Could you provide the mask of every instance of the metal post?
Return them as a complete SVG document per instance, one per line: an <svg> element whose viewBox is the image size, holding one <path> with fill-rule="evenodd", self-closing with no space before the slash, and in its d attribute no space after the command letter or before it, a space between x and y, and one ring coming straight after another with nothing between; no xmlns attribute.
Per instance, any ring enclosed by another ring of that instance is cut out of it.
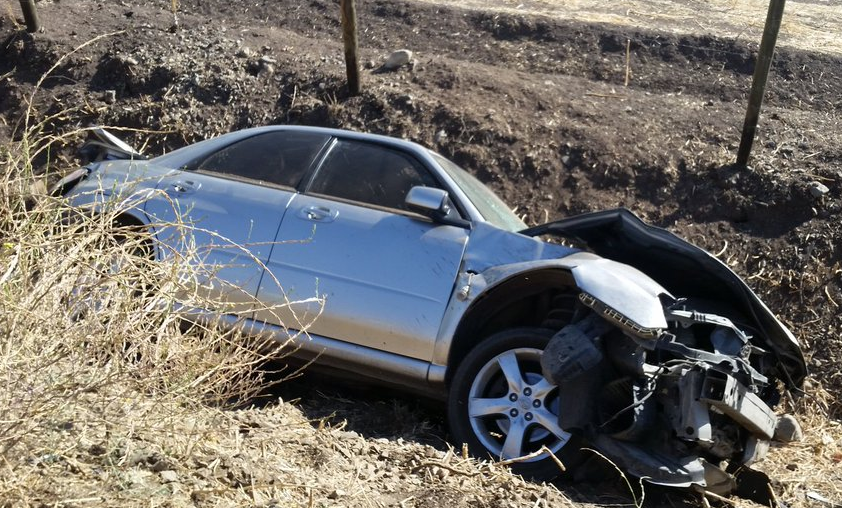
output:
<svg viewBox="0 0 842 508"><path fill-rule="evenodd" d="M35 5L34 0L20 0L20 2L28 32L33 33L39 31L41 28Z"/></svg>
<svg viewBox="0 0 842 508"><path fill-rule="evenodd" d="M344 49L349 92L351 96L360 94L359 61L358 54L357 19L354 0L340 0L341 8L341 20L343 31Z"/></svg>
<svg viewBox="0 0 842 508"><path fill-rule="evenodd" d="M770 0L766 22L758 54L741 140L737 157L737 164L743 166L747 164L753 143L768 75L784 10L785 0Z"/></svg>

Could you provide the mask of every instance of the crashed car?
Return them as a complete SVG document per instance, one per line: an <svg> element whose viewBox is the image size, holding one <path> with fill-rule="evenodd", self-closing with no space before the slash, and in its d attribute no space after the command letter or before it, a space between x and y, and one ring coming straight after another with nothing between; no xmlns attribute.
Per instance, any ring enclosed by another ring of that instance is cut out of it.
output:
<svg viewBox="0 0 842 508"><path fill-rule="evenodd" d="M213 315L220 326L246 326L254 334L282 341L293 335L302 316L319 315L297 339L301 355L343 373L446 400L452 440L480 457L512 460L516 472L545 479L561 472L550 452L570 467L586 442L632 475L660 485L703 488L723 494L733 490L738 472L762 458L772 440L789 441L798 435L797 422L774 411L783 390L798 389L807 373L797 340L736 274L713 256L663 230L646 225L628 210L613 210L569 218L529 228L480 181L443 156L406 140L339 130L293 126L272 126L232 132L148 160L103 130L89 150L99 160L61 180L54 188L74 206L94 210L103 203L144 196L122 211L119 222L142 230L153 242L152 255L160 259L178 254L185 244L205 247L204 261L216 265L226 308L199 310ZM188 220L190 241L159 226L177 215ZM246 258L219 244L222 237L248 251Z"/></svg>

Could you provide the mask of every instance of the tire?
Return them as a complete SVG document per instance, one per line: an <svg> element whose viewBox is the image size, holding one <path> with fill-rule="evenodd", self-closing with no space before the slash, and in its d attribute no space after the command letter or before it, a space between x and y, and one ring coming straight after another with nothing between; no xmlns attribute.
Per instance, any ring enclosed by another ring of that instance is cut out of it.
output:
<svg viewBox="0 0 842 508"><path fill-rule="evenodd" d="M104 255L81 270L76 281L76 286L69 297L69 311L72 319L78 319L91 312L100 312L111 305L112 296L116 294L130 295L139 302L151 295L151 289L144 276L147 271L145 265L153 261L153 250L151 241L139 227L115 225L94 250ZM128 270L129 277L120 277Z"/></svg>
<svg viewBox="0 0 842 508"><path fill-rule="evenodd" d="M448 421L453 442L459 447L466 443L471 454L478 457L502 460L517 458L537 451L546 445L567 468L579 462L580 453L578 439L558 427L558 387L546 380L541 373L540 355L554 333L552 330L537 328L513 328L496 333L477 345L460 364L451 381L448 403ZM516 462L511 467L513 472L537 480L549 480L563 473L553 458L544 454L534 458Z"/></svg>

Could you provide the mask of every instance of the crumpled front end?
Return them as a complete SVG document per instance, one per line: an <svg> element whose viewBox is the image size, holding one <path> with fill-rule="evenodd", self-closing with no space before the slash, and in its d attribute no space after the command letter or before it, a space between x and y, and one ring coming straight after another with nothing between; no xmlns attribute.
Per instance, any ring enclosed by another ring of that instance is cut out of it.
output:
<svg viewBox="0 0 842 508"><path fill-rule="evenodd" d="M559 424L566 430L577 432L627 473L659 485L702 488L720 495L736 491L758 497L754 500L765 502L767 487L745 489L745 485L765 476L749 468L764 457L772 441L790 442L801 438L801 430L793 416L778 416L774 409L784 389L798 389L806 376L806 366L800 347L791 333L733 271L710 254L665 230L647 225L628 210L618 209L568 218L522 232L528 236L553 235L585 247L604 260L587 260L584 253L570 255L582 263L572 268L580 292L577 318L554 335L541 357L543 375L560 386L561 394Z"/></svg>
<svg viewBox="0 0 842 508"><path fill-rule="evenodd" d="M779 398L778 379L773 376L776 357L753 340L757 331L736 319L694 308L687 300L676 300L666 294L649 294L648 302L660 297L664 327L641 326L640 319L626 315L616 305L583 291L579 297L584 317L557 332L542 355L543 375L561 387L559 427L580 433L596 448L629 474L655 484L677 487L699 487L718 494L729 494L737 485L738 472L763 458L772 440L787 442L799 438L800 430L792 417L779 418L773 409Z"/></svg>
<svg viewBox="0 0 842 508"><path fill-rule="evenodd" d="M677 296L715 302L718 308L738 313L755 332L753 336L755 344L772 354L776 360L773 373L789 388L799 388L807 374L806 362L798 343L792 334L736 273L711 254L663 229L646 224L627 209L615 209L575 216L531 228L522 233L529 236L544 235L558 237L577 244L602 257L636 268Z"/></svg>

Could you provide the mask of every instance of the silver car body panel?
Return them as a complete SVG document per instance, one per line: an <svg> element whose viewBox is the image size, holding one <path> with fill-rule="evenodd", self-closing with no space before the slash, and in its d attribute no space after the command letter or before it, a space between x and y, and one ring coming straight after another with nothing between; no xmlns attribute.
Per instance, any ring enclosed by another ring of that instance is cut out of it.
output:
<svg viewBox="0 0 842 508"><path fill-rule="evenodd" d="M294 194L292 189L276 188L194 172L179 171L165 175L158 182L157 195L145 203L144 210L156 228L155 234L164 251L162 257L187 254L203 297L219 303L226 313L242 314L257 309L255 298L279 228L288 204ZM167 226L182 223L187 227Z"/></svg>
<svg viewBox="0 0 842 508"><path fill-rule="evenodd" d="M315 334L302 332L265 322L228 314L222 314L202 309L188 308L177 306L179 311L192 320L207 325L217 326L230 330L235 330L249 336L269 340L288 345L287 351L293 351L295 356L303 361L315 361L317 366L329 368L351 373L356 377L365 378L433 398L443 398L446 392L442 389L444 385L437 383L428 383L427 379L444 379L445 367L433 365L428 362Z"/></svg>
<svg viewBox="0 0 842 508"><path fill-rule="evenodd" d="M413 358L429 361L448 301L451 297L468 236L468 230L460 227L436 224L421 218L305 194L297 194L291 202L278 235L274 250L266 265L277 280L277 285L267 280L260 288L258 299L266 305L287 299L292 301L316 295L324 299L324 311L307 329L311 333ZM277 312L257 312L256 319L275 324L295 322L305 316L315 316L320 310L316 303L292 304Z"/></svg>
<svg viewBox="0 0 842 508"><path fill-rule="evenodd" d="M579 253L564 259L567 263L576 263L570 270L579 288L605 306L617 312L641 328L653 330L664 330L667 325L660 296L664 295L671 296L668 291L646 275L633 267L588 253Z"/></svg>
<svg viewBox="0 0 842 508"><path fill-rule="evenodd" d="M142 214L144 201L153 195L161 177L174 170L150 165L147 161L115 160L101 162L92 166L93 170L91 175L83 179L68 194L71 206L86 208L96 212L104 212L103 207L108 207L129 212L148 225L149 219Z"/></svg>
<svg viewBox="0 0 842 508"><path fill-rule="evenodd" d="M642 272L632 267L561 245L543 242L535 238L500 230L485 223L479 223L473 228L465 256L464 264L439 335L432 360L435 365L447 366L452 342L462 317L476 300L499 285L516 276L549 269L563 270L571 273L578 288L642 326L653 328L667 328L660 297L670 293ZM430 382L442 382L438 378Z"/></svg>
<svg viewBox="0 0 842 508"><path fill-rule="evenodd" d="M295 191L263 186L194 172L180 171L162 167L150 161L119 160L100 163L91 177L84 180L69 193L71 205L87 208L94 212L103 212L103 206L113 207L148 225L155 238L156 257L160 259L192 252L187 258L192 262L198 286L204 296L219 303L225 312L241 313L253 310L254 299L286 207Z"/></svg>

